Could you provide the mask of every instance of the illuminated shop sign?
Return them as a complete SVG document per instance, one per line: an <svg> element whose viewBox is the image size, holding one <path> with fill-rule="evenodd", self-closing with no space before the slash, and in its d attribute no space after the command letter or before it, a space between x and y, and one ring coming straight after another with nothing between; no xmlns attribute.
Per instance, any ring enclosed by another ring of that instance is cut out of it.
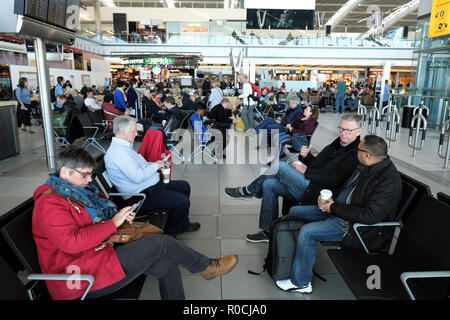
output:
<svg viewBox="0 0 450 320"><path fill-rule="evenodd" d="M194 66L194 59L178 58L156 57L150 57L148 58L136 58L128 59L128 65L133 66L159 66L169 68L176 67L181 68L179 67L184 67L189 68L190 66Z"/></svg>

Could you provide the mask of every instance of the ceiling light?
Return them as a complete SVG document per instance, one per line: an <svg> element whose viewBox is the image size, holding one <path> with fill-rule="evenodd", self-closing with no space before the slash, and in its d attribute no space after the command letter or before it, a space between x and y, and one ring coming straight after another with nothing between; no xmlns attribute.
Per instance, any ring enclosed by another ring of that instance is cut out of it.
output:
<svg viewBox="0 0 450 320"><path fill-rule="evenodd" d="M100 0L105 6L111 8L115 8L116 6L113 1L114 0Z"/></svg>
<svg viewBox="0 0 450 320"><path fill-rule="evenodd" d="M175 8L174 1L172 0L165 0L168 8Z"/></svg>

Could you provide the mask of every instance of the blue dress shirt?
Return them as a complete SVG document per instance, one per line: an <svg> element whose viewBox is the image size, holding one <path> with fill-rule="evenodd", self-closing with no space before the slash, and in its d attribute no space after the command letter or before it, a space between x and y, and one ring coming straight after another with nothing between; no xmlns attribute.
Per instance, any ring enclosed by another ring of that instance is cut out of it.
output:
<svg viewBox="0 0 450 320"><path fill-rule="evenodd" d="M159 169L159 164L148 162L139 154L133 149L133 144L125 140L114 137L113 136L111 144L104 157L107 175L111 181L120 193L139 193L149 187L157 184L160 180ZM130 196L123 196L124 200L130 199Z"/></svg>

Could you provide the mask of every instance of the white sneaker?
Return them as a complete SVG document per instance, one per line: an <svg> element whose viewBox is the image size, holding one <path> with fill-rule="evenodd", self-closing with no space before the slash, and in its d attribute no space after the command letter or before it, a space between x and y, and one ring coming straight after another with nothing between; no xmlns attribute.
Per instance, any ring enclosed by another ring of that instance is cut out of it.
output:
<svg viewBox="0 0 450 320"><path fill-rule="evenodd" d="M276 284L279 289L286 291L292 291L300 293L311 293L312 291L312 284L310 283L308 283L308 285L302 287L298 287L292 283L290 279L286 279L288 280L280 280L276 281Z"/></svg>

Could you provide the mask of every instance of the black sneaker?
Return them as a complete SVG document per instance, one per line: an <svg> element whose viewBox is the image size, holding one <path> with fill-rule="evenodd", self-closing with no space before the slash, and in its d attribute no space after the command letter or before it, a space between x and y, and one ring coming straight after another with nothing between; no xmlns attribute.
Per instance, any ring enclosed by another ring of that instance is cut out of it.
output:
<svg viewBox="0 0 450 320"><path fill-rule="evenodd" d="M268 235L267 232L263 231L261 231L255 234L249 234L246 236L246 240L253 243L265 242L268 243L269 241Z"/></svg>
<svg viewBox="0 0 450 320"><path fill-rule="evenodd" d="M245 195L242 190L242 189L238 187L236 188L225 188L225 193L231 197L237 199L246 200L250 200L254 197L251 195Z"/></svg>

